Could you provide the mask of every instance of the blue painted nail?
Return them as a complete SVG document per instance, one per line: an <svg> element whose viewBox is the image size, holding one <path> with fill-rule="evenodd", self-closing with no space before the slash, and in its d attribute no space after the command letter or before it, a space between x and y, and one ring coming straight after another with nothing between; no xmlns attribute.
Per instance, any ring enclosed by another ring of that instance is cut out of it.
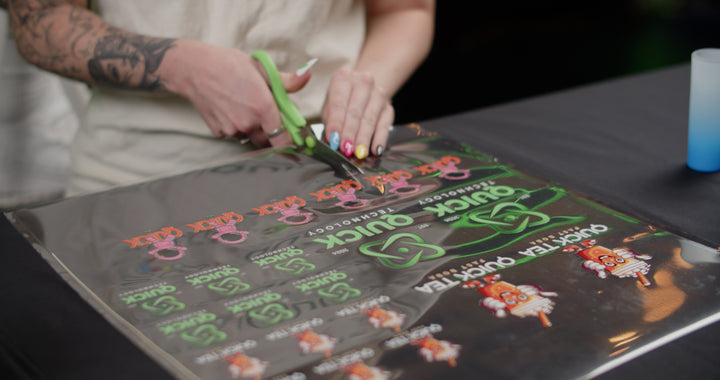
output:
<svg viewBox="0 0 720 380"><path fill-rule="evenodd" d="M340 136L338 131L334 132L330 135L330 148L334 150L336 150L339 148L340 144Z"/></svg>

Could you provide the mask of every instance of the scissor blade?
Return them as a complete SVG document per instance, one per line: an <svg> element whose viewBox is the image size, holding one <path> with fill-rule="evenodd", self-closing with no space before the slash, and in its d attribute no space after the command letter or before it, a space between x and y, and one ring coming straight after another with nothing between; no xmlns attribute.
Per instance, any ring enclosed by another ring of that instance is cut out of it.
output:
<svg viewBox="0 0 720 380"><path fill-rule="evenodd" d="M316 144L311 150L311 153L313 157L330 165L339 174L346 177L350 177L357 181L365 175L364 171L359 167L354 164L337 151L332 149L324 143L318 140Z"/></svg>

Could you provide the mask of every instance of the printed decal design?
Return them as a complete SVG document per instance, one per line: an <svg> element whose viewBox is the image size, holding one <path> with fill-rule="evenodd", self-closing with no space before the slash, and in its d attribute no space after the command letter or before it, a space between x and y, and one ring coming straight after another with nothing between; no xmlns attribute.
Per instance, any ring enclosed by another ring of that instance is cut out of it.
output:
<svg viewBox="0 0 720 380"><path fill-rule="evenodd" d="M309 329L304 330L293 334L293 335L298 341L298 346L304 355L322 353L326 359L331 357L331 352L335 346L337 339L328 335L316 333Z"/></svg>
<svg viewBox="0 0 720 380"><path fill-rule="evenodd" d="M460 352L461 346L445 340L439 340L428 334L419 339L413 340L412 344L419 347L418 354L428 362L434 362L447 361L450 367L455 367L457 364L457 358Z"/></svg>
<svg viewBox="0 0 720 380"><path fill-rule="evenodd" d="M334 190L333 189L333 194L340 201L334 205L350 210L362 208L370 202L366 199L358 199L355 193L355 188L350 188L344 193Z"/></svg>
<svg viewBox="0 0 720 380"><path fill-rule="evenodd" d="M514 316L519 318L534 317L539 318L544 327L550 327L552 324L547 315L551 313L554 307L555 303L547 297L556 297L558 293L543 291L538 287L533 285L520 285L516 286L510 283L504 281L500 281L501 274L494 274L483 278L484 283L478 280L467 281L462 288L471 289L475 289L485 297L480 303L480 305L494 312L495 317L500 318L506 318L508 310Z"/></svg>
<svg viewBox="0 0 720 380"><path fill-rule="evenodd" d="M275 265L275 268L284 272L291 275L297 275L314 270L316 268L315 265L309 262L302 258L295 257L283 263L279 263Z"/></svg>
<svg viewBox="0 0 720 380"><path fill-rule="evenodd" d="M376 367L369 366L361 361L356 361L351 364L343 366L342 369L344 372L348 373L348 380L389 380L391 376L391 372L380 368Z"/></svg>
<svg viewBox="0 0 720 380"><path fill-rule="evenodd" d="M652 258L647 255L641 255L631 250L622 248L610 249L597 245L597 240L593 239L589 239L580 243L581 247L574 245L569 246L563 249L563 252L574 252L579 256L585 259L583 263L583 267L588 270L595 272L598 277L606 280L608 271L612 275L620 278L635 277L643 286L651 286L650 281L645 277L649 272L651 265L644 261Z"/></svg>
<svg viewBox="0 0 720 380"><path fill-rule="evenodd" d="M309 222L313 219L314 214L307 212L301 212L298 204L293 204L292 206L286 209L282 209L280 210L282 217L278 218L278 221L291 225L300 225L305 224Z"/></svg>
<svg viewBox="0 0 720 380"><path fill-rule="evenodd" d="M276 324L280 322L294 318L294 313L286 308L288 307L278 303L272 303L260 308L250 310L248 314L251 319L267 326Z"/></svg>
<svg viewBox="0 0 720 380"><path fill-rule="evenodd" d="M209 283L207 287L218 294L225 296L229 296L234 295L238 293L246 291L250 289L250 285L246 283L235 277L229 277L220 281Z"/></svg>
<svg viewBox="0 0 720 380"><path fill-rule="evenodd" d="M331 301L336 303L340 303L344 302L348 299L357 297L361 295L361 291L352 287L348 284L344 282L340 282L332 285L328 287L318 289L317 294Z"/></svg>
<svg viewBox="0 0 720 380"><path fill-rule="evenodd" d="M187 249L186 247L176 246L174 240L174 235L167 235L163 240L159 240L152 236L148 236L148 240L153 243L153 249L148 252L151 255L158 259L163 260L176 260L181 258L184 254Z"/></svg>
<svg viewBox="0 0 720 380"><path fill-rule="evenodd" d="M233 378L251 378L255 380L260 380L268 367L269 363L260 359L247 356L241 352L238 352L232 355L224 357L223 360L228 363L228 371Z"/></svg>
<svg viewBox="0 0 720 380"><path fill-rule="evenodd" d="M382 309L376 305L369 309L364 309L362 312L368 316L368 322L375 328L385 328L394 330L394 331L399 333L405 320L406 315L395 311Z"/></svg>
<svg viewBox="0 0 720 380"><path fill-rule="evenodd" d="M471 213L468 217L472 222L492 228L497 232L507 234L515 234L523 232L528 228L545 224L551 221L549 216L543 213L531 210L522 204L511 202L504 202L494 206L491 210L482 210Z"/></svg>
<svg viewBox="0 0 720 380"><path fill-rule="evenodd" d="M426 243L422 238L414 234L408 233L399 233L392 236L385 241L374 242L363 244L359 249L361 253L371 257L375 257L385 266L396 269L408 268L422 261L435 259L444 256L446 252L442 247Z"/></svg>
<svg viewBox="0 0 720 380"><path fill-rule="evenodd" d="M156 316L164 316L168 314L173 312L182 310L185 308L185 304L181 302L177 301L176 297L169 295L165 295L160 297L146 301L141 304L141 307Z"/></svg>
<svg viewBox="0 0 720 380"><path fill-rule="evenodd" d="M219 330L215 325L209 324L204 324L192 330L186 330L181 333L181 338L199 347L206 347L216 343L222 342L227 338L227 334Z"/></svg>
<svg viewBox="0 0 720 380"><path fill-rule="evenodd" d="M211 222L211 224L216 230L218 232L211 236L212 238L217 240L225 244L236 244L245 241L249 232L247 231L239 231L235 225L236 221L233 218L223 225L218 222L214 221Z"/></svg>

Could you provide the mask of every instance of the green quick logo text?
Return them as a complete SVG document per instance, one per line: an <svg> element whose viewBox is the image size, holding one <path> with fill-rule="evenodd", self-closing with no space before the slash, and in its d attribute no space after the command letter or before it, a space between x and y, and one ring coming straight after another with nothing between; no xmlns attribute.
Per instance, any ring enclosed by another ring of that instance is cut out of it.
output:
<svg viewBox="0 0 720 380"><path fill-rule="evenodd" d="M441 203L430 206L424 207L424 210L432 212L439 218L454 214L456 212L465 210L492 202L515 194L515 189L509 186L499 185L494 186L485 186L482 190L474 192L468 195L463 195L459 198L449 199Z"/></svg>
<svg viewBox="0 0 720 380"><path fill-rule="evenodd" d="M141 307L156 316L164 316L168 314L173 312L178 311L185 309L185 304L177 300L174 296L169 295L165 295L160 297L153 299L148 300L142 303Z"/></svg>
<svg viewBox="0 0 720 380"><path fill-rule="evenodd" d="M362 239L375 236L384 232L391 231L398 227L408 226L414 222L412 217L405 215L383 215L380 220L372 221L363 226L356 226L348 229L342 230L326 237L313 239L314 242L324 244L326 249L329 250L337 246L341 246L349 243L356 242Z"/></svg>
<svg viewBox="0 0 720 380"><path fill-rule="evenodd" d="M282 304L276 303L266 305L260 308L250 310L248 314L249 318L266 326L272 325L294 318L295 314Z"/></svg>
<svg viewBox="0 0 720 380"><path fill-rule="evenodd" d="M209 324L205 324L191 330L181 332L181 338L198 347L206 347L213 344L222 342L227 338L227 334L219 330L215 325Z"/></svg>
<svg viewBox="0 0 720 380"><path fill-rule="evenodd" d="M216 318L215 314L206 312L199 312L192 315L178 318L166 323L161 324L158 328L164 335L168 335L176 333L214 321Z"/></svg>
<svg viewBox="0 0 720 380"><path fill-rule="evenodd" d="M254 308L260 307L280 300L283 297L278 293L266 293L258 296L227 304L227 308L231 313L236 314L250 310Z"/></svg>
<svg viewBox="0 0 720 380"><path fill-rule="evenodd" d="M235 277L228 277L216 282L212 282L207 285L207 288L213 291L218 294L225 296L229 296L237 294L246 291L250 289L250 285L246 283Z"/></svg>
<svg viewBox="0 0 720 380"><path fill-rule="evenodd" d="M190 285L195 286L200 285L234 275L238 273L240 269L228 266L217 268L186 276L186 280Z"/></svg>
<svg viewBox="0 0 720 380"><path fill-rule="evenodd" d="M138 302L144 301L163 295L169 294L175 292L176 290L175 286L169 285L161 285L150 289L142 291L133 292L129 294L125 293L121 294L121 298L125 303L127 305L131 305Z"/></svg>
<svg viewBox="0 0 720 380"><path fill-rule="evenodd" d="M351 298L359 297L363 293L357 289L352 287L348 284L344 282L339 282L341 283L336 283L330 286L318 289L317 294L333 302L337 303L341 303Z"/></svg>
<svg viewBox="0 0 720 380"><path fill-rule="evenodd" d="M322 274L317 276L313 276L312 278L307 280L300 283L295 284L295 287L299 290L303 292L310 291L321 287L330 284L341 281L347 278L347 274L340 272L330 272L332 273Z"/></svg>
<svg viewBox="0 0 720 380"><path fill-rule="evenodd" d="M302 258L294 258L282 263L276 264L275 268L284 272L291 275L297 275L314 270L316 268L314 264L308 262Z"/></svg>

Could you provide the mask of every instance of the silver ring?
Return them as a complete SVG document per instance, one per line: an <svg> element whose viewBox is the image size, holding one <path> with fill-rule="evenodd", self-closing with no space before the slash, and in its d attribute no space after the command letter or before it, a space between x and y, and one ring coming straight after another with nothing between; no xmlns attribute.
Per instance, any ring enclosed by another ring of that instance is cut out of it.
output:
<svg viewBox="0 0 720 380"><path fill-rule="evenodd" d="M244 139L240 139L239 142L242 145L244 145L250 142L252 140L249 138L242 138Z"/></svg>
<svg viewBox="0 0 720 380"><path fill-rule="evenodd" d="M268 138L272 138L282 133L285 129L285 128L283 125L275 130L267 134Z"/></svg>

